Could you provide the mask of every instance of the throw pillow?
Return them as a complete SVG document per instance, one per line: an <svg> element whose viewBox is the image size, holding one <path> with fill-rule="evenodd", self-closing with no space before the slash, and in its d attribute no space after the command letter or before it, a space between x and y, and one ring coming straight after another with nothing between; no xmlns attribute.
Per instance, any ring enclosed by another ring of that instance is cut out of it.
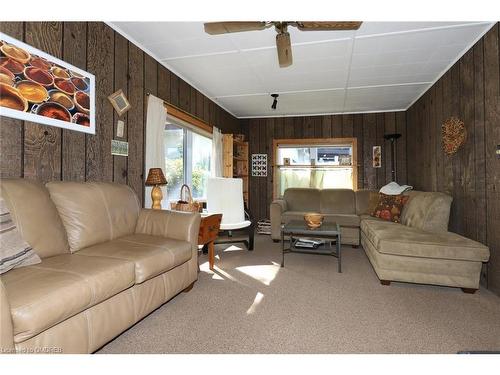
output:
<svg viewBox="0 0 500 375"><path fill-rule="evenodd" d="M401 222L400 221L401 213L404 206L408 202L409 197L404 195L388 195L381 193L380 194L378 203L371 215L372 216L385 220L397 223Z"/></svg>
<svg viewBox="0 0 500 375"><path fill-rule="evenodd" d="M4 199L0 197L0 275L14 268L40 263L41 259L40 258L22 237L12 219L9 211L5 203Z"/></svg>

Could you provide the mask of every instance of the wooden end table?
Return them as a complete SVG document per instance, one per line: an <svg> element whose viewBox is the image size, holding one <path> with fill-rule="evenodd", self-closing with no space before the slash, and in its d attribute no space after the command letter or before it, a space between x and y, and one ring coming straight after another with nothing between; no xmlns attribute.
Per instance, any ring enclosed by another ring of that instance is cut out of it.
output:
<svg viewBox="0 0 500 375"><path fill-rule="evenodd" d="M214 266L214 241L217 239L219 231L222 218L222 214L214 214L206 216L202 215L201 220L198 238L198 245L208 245L209 270L213 270Z"/></svg>

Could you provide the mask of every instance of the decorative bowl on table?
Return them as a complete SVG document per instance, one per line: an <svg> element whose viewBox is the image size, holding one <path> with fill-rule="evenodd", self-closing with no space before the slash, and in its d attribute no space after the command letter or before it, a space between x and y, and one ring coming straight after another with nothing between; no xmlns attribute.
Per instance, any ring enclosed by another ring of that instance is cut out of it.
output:
<svg viewBox="0 0 500 375"><path fill-rule="evenodd" d="M324 217L324 215L317 213L308 213L304 215L304 219L309 229L315 229L319 228L322 224Z"/></svg>

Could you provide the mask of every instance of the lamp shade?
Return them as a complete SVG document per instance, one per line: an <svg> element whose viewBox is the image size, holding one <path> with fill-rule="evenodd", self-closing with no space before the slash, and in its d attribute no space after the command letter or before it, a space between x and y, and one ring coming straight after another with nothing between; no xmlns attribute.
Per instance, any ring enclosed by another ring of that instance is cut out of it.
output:
<svg viewBox="0 0 500 375"><path fill-rule="evenodd" d="M147 186L167 185L167 181L165 177L161 168L150 168L148 174L145 184Z"/></svg>

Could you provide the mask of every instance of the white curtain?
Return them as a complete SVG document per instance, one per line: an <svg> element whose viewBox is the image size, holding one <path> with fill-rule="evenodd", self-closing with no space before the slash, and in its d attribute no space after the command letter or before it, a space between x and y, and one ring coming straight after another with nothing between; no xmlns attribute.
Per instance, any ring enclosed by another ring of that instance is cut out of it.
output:
<svg viewBox="0 0 500 375"><path fill-rule="evenodd" d="M328 170L326 169L300 168L296 168L292 169L289 168L285 169L279 169L280 183L280 196L283 196L285 190L289 188L295 188L299 187L304 188L312 188L325 189L329 188L344 189L352 189L353 187L352 176L352 168L337 168Z"/></svg>
<svg viewBox="0 0 500 375"><path fill-rule="evenodd" d="M223 173L223 136L221 132L217 127L213 127L212 140L212 160L211 177L222 177Z"/></svg>
<svg viewBox="0 0 500 375"><path fill-rule="evenodd" d="M150 168L162 168L164 174L166 175L165 165L164 136L164 131L166 122L167 112L162 100L150 94L148 98L146 125L145 163L145 169L144 182L146 179ZM151 208L152 205L151 194L152 187L146 187L145 192L145 208ZM163 193L162 208L164 209L168 209L168 201L167 190L164 185L162 188Z"/></svg>

